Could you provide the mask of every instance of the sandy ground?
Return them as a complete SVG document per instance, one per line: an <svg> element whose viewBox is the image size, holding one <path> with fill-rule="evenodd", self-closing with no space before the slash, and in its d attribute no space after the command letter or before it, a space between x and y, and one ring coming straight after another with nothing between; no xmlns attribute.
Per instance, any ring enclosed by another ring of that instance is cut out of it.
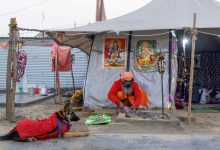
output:
<svg viewBox="0 0 220 150"><path fill-rule="evenodd" d="M82 119L78 122L73 124L72 130L84 130L82 131L89 130L90 134L121 133L129 133L133 134L137 133L142 134L181 134L207 134L220 135L220 113L193 113L195 120L189 125L186 120L182 119L180 126L173 128L165 128L162 126L152 127L144 126L140 126L122 123L114 123L116 116L116 110L108 110L95 110L94 114L95 113L101 113L108 112L112 117L113 123L106 125L85 126L84 123L87 116L92 113L81 111L76 112ZM55 104L53 97L43 102L23 107L16 107L15 110L15 122L11 123L5 120L5 115L6 109L0 106L0 135L5 133L14 127L19 119L26 118L36 119L37 118L43 118L47 117L54 112L62 109L63 105ZM186 112L182 110L178 110L170 112L178 117L182 116L186 116Z"/></svg>

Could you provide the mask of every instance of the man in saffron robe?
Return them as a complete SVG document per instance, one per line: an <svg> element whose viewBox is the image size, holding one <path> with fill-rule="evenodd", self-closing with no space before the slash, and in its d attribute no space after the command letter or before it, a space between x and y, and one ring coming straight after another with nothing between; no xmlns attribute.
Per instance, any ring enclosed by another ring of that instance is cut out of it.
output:
<svg viewBox="0 0 220 150"><path fill-rule="evenodd" d="M108 98L119 107L119 109L124 111L125 112L133 111L137 110L140 105L141 105L147 109L148 107L148 97L144 90L139 87L138 83L134 81L133 74L130 72L124 72L120 74L120 79L116 80L111 87L111 88L108 94Z"/></svg>

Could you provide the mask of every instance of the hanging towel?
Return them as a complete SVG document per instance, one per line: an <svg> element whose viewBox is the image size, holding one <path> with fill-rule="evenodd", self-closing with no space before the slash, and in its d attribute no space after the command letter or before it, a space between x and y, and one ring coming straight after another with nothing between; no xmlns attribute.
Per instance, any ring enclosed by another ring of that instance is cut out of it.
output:
<svg viewBox="0 0 220 150"><path fill-rule="evenodd" d="M52 67L52 71L54 71L55 65L55 61L57 53L58 53L57 60L58 58L57 67L58 71L60 72L64 72L71 71L71 48L67 47L62 47L55 43L54 43L51 48L51 57Z"/></svg>

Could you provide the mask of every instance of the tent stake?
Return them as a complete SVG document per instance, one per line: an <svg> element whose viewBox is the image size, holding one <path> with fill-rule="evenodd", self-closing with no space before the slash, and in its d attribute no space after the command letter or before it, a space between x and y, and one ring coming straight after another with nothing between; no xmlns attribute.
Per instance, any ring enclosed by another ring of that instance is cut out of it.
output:
<svg viewBox="0 0 220 150"><path fill-rule="evenodd" d="M192 40L192 44L191 59L190 75L189 89L189 93L188 106L188 122L190 125L191 121L191 116L192 100L192 95L193 83L194 67L194 61L195 47L195 43L197 38L196 37L197 33L196 24L196 13L194 13L193 16L193 29L192 27L190 31L191 31Z"/></svg>

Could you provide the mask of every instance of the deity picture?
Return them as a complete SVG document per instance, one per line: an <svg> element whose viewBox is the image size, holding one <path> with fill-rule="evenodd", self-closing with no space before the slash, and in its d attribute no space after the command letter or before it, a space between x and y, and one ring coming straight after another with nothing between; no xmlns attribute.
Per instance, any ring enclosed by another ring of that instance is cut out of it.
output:
<svg viewBox="0 0 220 150"><path fill-rule="evenodd" d="M126 42L126 38L105 38L104 43L104 67L109 68L121 68L125 67L125 54Z"/></svg>
<svg viewBox="0 0 220 150"><path fill-rule="evenodd" d="M134 58L135 58L135 69L139 70L140 71L148 72L155 71L157 70L156 61L156 40L141 40L137 42Z"/></svg>

